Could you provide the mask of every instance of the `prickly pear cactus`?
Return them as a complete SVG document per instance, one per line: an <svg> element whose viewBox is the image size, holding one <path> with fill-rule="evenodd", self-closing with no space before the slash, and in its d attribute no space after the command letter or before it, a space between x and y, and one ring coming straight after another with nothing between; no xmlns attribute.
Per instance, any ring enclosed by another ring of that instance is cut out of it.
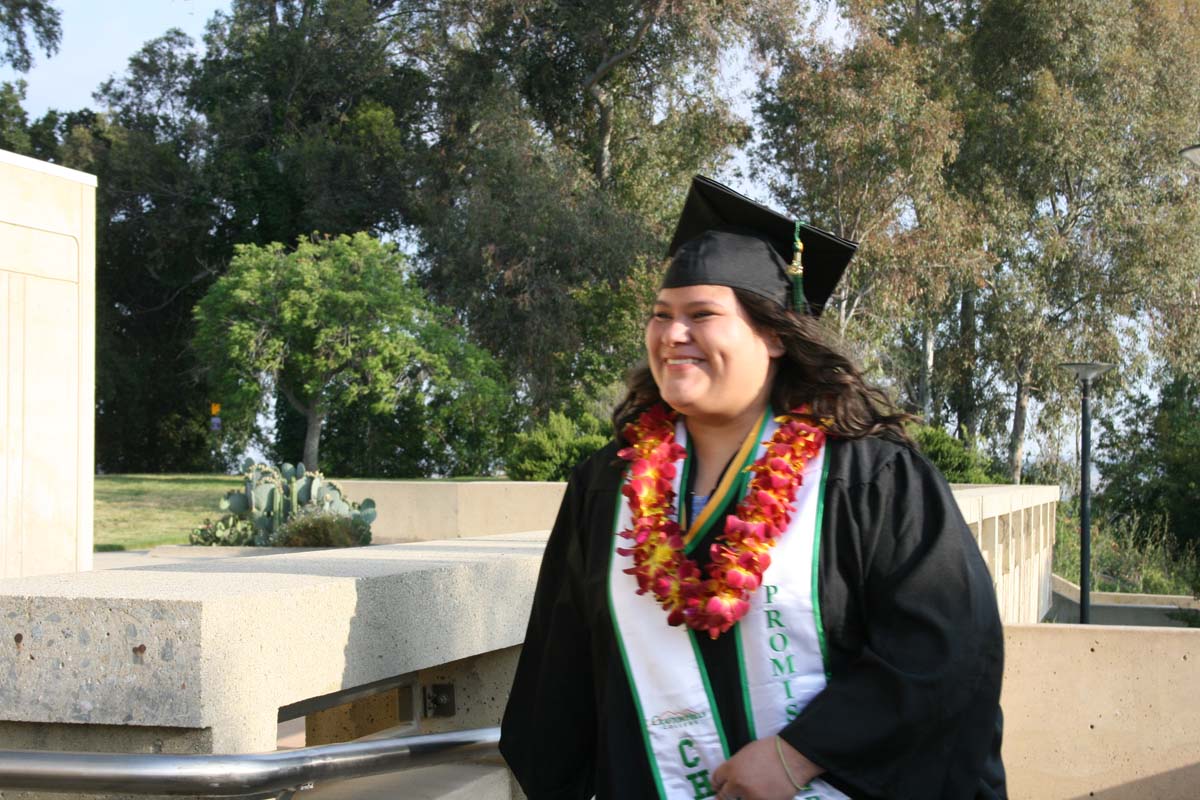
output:
<svg viewBox="0 0 1200 800"><path fill-rule="evenodd" d="M302 462L295 465L285 463L280 468L248 461L244 464L243 489L230 491L219 503L219 508L227 514L216 523L209 522L194 531L191 538L193 544L251 544L265 547L287 539L285 527L297 515L323 514L348 519L352 525L357 543L364 545L370 543L370 526L376 517L375 502L369 498L359 503L351 502L335 483L327 480L318 472L307 471Z"/></svg>

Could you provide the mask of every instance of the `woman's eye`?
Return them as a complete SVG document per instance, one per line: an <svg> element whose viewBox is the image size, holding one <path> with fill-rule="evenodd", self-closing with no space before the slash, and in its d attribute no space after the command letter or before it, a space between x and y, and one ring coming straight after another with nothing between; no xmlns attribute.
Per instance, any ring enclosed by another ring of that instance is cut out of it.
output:
<svg viewBox="0 0 1200 800"><path fill-rule="evenodd" d="M657 311L652 313L652 318L658 320L668 320L672 317L666 312L662 311Z"/></svg>

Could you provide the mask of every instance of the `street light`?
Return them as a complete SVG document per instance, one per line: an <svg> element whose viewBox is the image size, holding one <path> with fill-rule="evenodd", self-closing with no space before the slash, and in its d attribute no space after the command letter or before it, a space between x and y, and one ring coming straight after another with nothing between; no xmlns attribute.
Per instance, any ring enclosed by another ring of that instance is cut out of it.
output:
<svg viewBox="0 0 1200 800"><path fill-rule="evenodd" d="M1113 368L1114 364L1100 363L1073 363L1062 363L1059 366L1072 372L1080 382L1082 394L1081 412L1082 422L1080 506L1081 544L1080 583L1080 624L1090 623L1090 422L1089 391L1091 381Z"/></svg>
<svg viewBox="0 0 1200 800"><path fill-rule="evenodd" d="M1198 166L1200 166L1200 143L1180 150L1180 154L1187 159Z"/></svg>

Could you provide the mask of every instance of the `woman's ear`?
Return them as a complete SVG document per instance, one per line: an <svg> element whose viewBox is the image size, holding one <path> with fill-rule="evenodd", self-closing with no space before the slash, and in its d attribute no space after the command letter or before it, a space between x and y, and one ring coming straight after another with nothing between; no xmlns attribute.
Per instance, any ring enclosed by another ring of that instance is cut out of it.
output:
<svg viewBox="0 0 1200 800"><path fill-rule="evenodd" d="M774 332L769 332L765 338L768 350L768 353L771 358L777 358L781 357L786 353L786 349L783 344L778 334Z"/></svg>

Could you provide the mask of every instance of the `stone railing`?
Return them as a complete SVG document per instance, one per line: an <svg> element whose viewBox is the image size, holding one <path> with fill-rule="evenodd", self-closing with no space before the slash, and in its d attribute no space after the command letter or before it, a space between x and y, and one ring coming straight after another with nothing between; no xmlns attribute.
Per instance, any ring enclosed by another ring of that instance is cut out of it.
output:
<svg viewBox="0 0 1200 800"><path fill-rule="evenodd" d="M1056 508L1060 490L1054 486L1018 486L1004 485L988 486L954 485L953 490L956 501L974 535L992 575L1002 619L1007 624L1040 622L1050 610L1053 545L1055 538Z"/></svg>
<svg viewBox="0 0 1200 800"><path fill-rule="evenodd" d="M380 515L373 527L373 540L379 544L449 539L527 530L546 530L552 525L566 484L553 482L465 481L392 481L339 479L340 483L353 498L373 497ZM960 510L978 542L992 574L1005 623L1031 623L1040 621L1051 607L1050 577L1056 507L1059 491L1053 486L957 485L952 488Z"/></svg>
<svg viewBox="0 0 1200 800"><path fill-rule="evenodd" d="M497 724L520 645L545 538L544 531L347 549L183 562L89 573L0 580L0 645L0 738L0 749L99 750L123 752L244 753L274 749L280 720L305 717L308 745L345 740L410 720L414 734ZM955 491L965 516L981 540L1010 622L1034 613L1047 593L1054 499L1037 488L966 487ZM459 510L481 503L492 518L505 518L504 501L529 502L528 487L491 483L457 484ZM538 501L552 512L558 494Z"/></svg>

